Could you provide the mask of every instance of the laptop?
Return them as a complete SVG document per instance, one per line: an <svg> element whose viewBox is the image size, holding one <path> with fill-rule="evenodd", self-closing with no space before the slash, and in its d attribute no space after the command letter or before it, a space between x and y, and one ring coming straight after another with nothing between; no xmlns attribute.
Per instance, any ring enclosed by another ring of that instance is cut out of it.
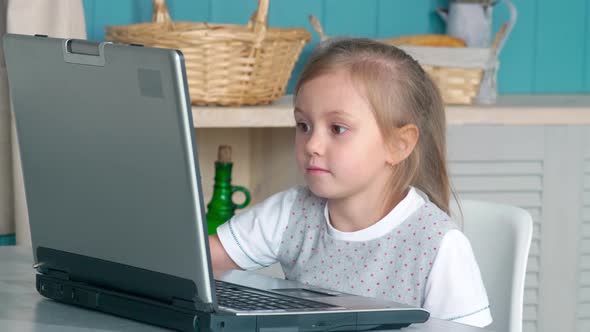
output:
<svg viewBox="0 0 590 332"><path fill-rule="evenodd" d="M211 264L192 114L182 53L176 50L90 41L8 34L2 39L21 156L36 272L36 288L43 297L180 331L340 331L399 328L426 321L430 314L425 310L393 302L305 286L294 281L277 279L246 271L230 271L214 276Z"/></svg>

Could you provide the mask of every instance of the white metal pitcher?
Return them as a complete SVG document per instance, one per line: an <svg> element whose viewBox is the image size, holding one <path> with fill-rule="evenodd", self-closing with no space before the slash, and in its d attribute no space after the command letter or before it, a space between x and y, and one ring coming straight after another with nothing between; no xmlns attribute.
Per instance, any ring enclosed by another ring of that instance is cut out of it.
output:
<svg viewBox="0 0 590 332"><path fill-rule="evenodd" d="M436 11L447 24L446 31L447 34L464 40L469 47L480 47L485 48L490 47L492 32L492 17L493 7L497 4L502 2L506 4L510 12L510 22L504 35L498 46L498 50L502 47L504 42L510 33L512 28L516 21L517 13L516 9L510 0L499 0L495 1L487 0L451 0L448 10L440 8Z"/></svg>

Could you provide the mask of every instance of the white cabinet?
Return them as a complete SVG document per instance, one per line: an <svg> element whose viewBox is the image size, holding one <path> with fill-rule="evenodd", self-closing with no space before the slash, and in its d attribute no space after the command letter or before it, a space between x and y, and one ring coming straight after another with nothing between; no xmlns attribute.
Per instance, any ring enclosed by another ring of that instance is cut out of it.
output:
<svg viewBox="0 0 590 332"><path fill-rule="evenodd" d="M458 196L462 198L476 199L516 205L524 208L532 214L534 222L534 230L527 272L524 306L524 331L538 331L539 306L541 283L541 273L540 268L542 264L541 253L544 185L545 179L545 133L543 127L468 126L451 126L448 131L448 160L452 183Z"/></svg>
<svg viewBox="0 0 590 332"><path fill-rule="evenodd" d="M590 211L590 132L587 126L549 126L450 126L449 131L449 164L453 182L458 195L464 198L482 199L516 205L526 209L532 214L534 222L534 232L527 271L524 312L524 331L587 331L590 323Z"/></svg>

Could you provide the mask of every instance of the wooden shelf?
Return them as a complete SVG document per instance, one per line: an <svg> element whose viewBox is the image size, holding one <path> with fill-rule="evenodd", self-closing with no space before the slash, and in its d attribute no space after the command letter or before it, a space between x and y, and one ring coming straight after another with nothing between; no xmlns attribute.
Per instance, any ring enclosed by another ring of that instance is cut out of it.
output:
<svg viewBox="0 0 590 332"><path fill-rule="evenodd" d="M586 125L590 124L590 94L578 95L504 95L499 97L497 103L492 105L467 105L463 106L453 105L447 106L447 121L449 125L487 124L498 125ZM293 127L295 123L293 119L292 95L287 95L271 105L236 107L192 107L195 128L264 128Z"/></svg>
<svg viewBox="0 0 590 332"><path fill-rule="evenodd" d="M194 126L198 128L261 128L284 127L295 127L295 122L293 117L292 96L288 95L283 97L274 103L269 105L234 107L200 107L192 106Z"/></svg>

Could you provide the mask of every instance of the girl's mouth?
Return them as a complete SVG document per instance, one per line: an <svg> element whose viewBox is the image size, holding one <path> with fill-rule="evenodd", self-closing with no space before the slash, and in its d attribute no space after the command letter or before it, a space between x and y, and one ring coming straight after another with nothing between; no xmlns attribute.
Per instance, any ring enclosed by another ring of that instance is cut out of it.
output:
<svg viewBox="0 0 590 332"><path fill-rule="evenodd" d="M326 174L330 172L326 169L321 168L319 167L311 166L306 168L307 172L311 174Z"/></svg>

